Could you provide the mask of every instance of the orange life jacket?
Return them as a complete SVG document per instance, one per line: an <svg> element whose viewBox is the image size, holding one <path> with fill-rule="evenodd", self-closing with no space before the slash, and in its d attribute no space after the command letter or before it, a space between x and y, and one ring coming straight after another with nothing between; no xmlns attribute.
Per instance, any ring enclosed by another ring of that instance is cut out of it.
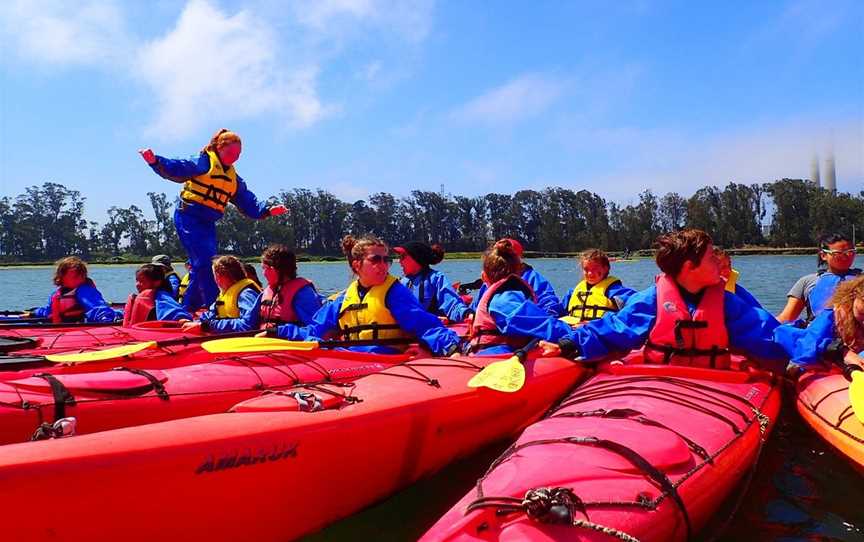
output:
<svg viewBox="0 0 864 542"><path fill-rule="evenodd" d="M141 322L152 320L156 320L155 305L156 292L152 289L146 289L138 294L130 294L125 305L124 310L123 326L128 327Z"/></svg>
<svg viewBox="0 0 864 542"><path fill-rule="evenodd" d="M79 304L76 296L77 288L71 289L66 289L62 287L58 287L51 299L51 319L52 323L80 322L84 319L85 309ZM91 279L87 279L87 284L95 287L95 283Z"/></svg>
<svg viewBox="0 0 864 542"><path fill-rule="evenodd" d="M695 311L691 315L677 284L671 277L661 273L656 280L657 296L657 317L643 350L643 357L647 363L682 365L726 369L730 368L730 362L728 333L725 325L724 306L725 287L722 283L705 289Z"/></svg>
<svg viewBox="0 0 864 542"><path fill-rule="evenodd" d="M478 304L470 331L470 352L474 352L497 345L507 345L514 349L522 348L532 339L526 336L506 336L498 329L493 317L489 311L489 303L494 296L505 291L523 291L533 302L537 302L536 294L528 283L518 275L511 275L491 285L484 293Z"/></svg>
<svg viewBox="0 0 864 542"><path fill-rule="evenodd" d="M260 324L262 328L269 323L282 324L287 323L300 324L293 306L293 299L297 292L304 287L313 283L299 276L280 285L275 293L269 285L263 291L260 309Z"/></svg>

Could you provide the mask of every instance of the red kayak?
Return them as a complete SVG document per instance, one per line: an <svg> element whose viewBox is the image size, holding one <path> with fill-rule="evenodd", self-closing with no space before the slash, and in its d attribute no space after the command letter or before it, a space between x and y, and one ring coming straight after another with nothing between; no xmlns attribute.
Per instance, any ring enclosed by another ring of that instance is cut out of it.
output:
<svg viewBox="0 0 864 542"><path fill-rule="evenodd" d="M71 416L75 418L75 433L80 434L225 411L237 402L259 395L262 391L292 388L300 384L346 382L408 360L406 355L385 355L324 350L234 355L212 355L200 349L186 360L193 364L161 370L114 366L113 370L52 375L44 372L0 382L0 444L24 442L34 437L49 438L65 426L57 422Z"/></svg>
<svg viewBox="0 0 864 542"><path fill-rule="evenodd" d="M838 370L833 371L806 371L797 381L797 408L800 415L809 426L840 454L848 460L860 471L864 474L864 424L853 414L849 394L849 382Z"/></svg>
<svg viewBox="0 0 864 542"><path fill-rule="evenodd" d="M187 542L225 540L283 541L295 538L355 512L451 462L497 440L510 436L538 417L573 386L585 372L580 365L558 357L526 361L527 378L523 388L513 394L466 386L469 379L495 358L431 358L407 362L356 380L351 392L354 402L342 401L343 388L327 386L299 387L240 403L228 412L58 439L4 446L0 455L0 509L14 521L3 527L5 540L115 540L120 532L126 541L183 540ZM74 498L63 499L62 513L53 514L32 503L44 502L47 488L74 488ZM302 413L288 391L308 391L308 401L319 402L324 410Z"/></svg>
<svg viewBox="0 0 864 542"><path fill-rule="evenodd" d="M753 471L762 447L780 411L780 388L767 373L634 364L608 366L581 386L541 420L527 428L520 438L497 459L472 490L428 531L422 540L508 541L617 540L665 541L686 540L697 535L744 477Z"/></svg>
<svg viewBox="0 0 864 542"><path fill-rule="evenodd" d="M0 325L0 354L16 356L35 356L65 352L76 352L153 340L157 341L186 336L195 338L199 335L180 332L180 323L169 321L151 321L124 328L120 325L105 325L73 324L61 325L49 324L7 328Z"/></svg>

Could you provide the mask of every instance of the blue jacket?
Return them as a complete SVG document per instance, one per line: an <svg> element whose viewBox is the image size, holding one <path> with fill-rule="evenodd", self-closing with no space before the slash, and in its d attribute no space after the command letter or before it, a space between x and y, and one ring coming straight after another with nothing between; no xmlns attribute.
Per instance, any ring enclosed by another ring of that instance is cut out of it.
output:
<svg viewBox="0 0 864 542"><path fill-rule="evenodd" d="M78 303L84 310L84 322L90 323L107 322L112 322L123 316L110 307L96 287L88 283L84 283L76 289L75 296ZM53 291L49 298L46 306L34 309L33 316L39 318L51 318L51 303L54 293Z"/></svg>
<svg viewBox="0 0 864 542"><path fill-rule="evenodd" d="M434 355L449 355L458 349L460 338L456 333L445 327L436 316L426 311L407 287L396 281L387 293L385 303L395 319L404 331L414 334ZM328 303L316 312L310 324L302 327L290 324L285 324L278 327L278 336L285 339L319 341L324 339L330 333L338 330L339 313L345 295L343 291L333 302ZM396 349L384 346L350 347L351 350L387 354L398 353Z"/></svg>
<svg viewBox="0 0 864 542"><path fill-rule="evenodd" d="M215 303L200 317L203 330L215 333L222 333L246 331L258 328L260 313L260 293L252 288L244 288L240 293L238 300L238 304L240 316L236 318L218 318Z"/></svg>
<svg viewBox="0 0 864 542"><path fill-rule="evenodd" d="M179 296L179 291L181 279L175 274L171 274L166 277L171 287L174 298L177 299Z"/></svg>
<svg viewBox="0 0 864 542"><path fill-rule="evenodd" d="M462 322L471 310L463 301L442 272L428 268L412 276L403 277L402 282L418 299L421 305L429 312L438 316L443 316L454 322Z"/></svg>
<svg viewBox="0 0 864 542"><path fill-rule="evenodd" d="M565 309L556 295L550 282L531 266L526 264L520 277L524 280L531 286L537 297L537 305L550 315L557 317L563 313ZM475 312L479 302L488 287L485 282L476 293L471 305L471 310Z"/></svg>
<svg viewBox="0 0 864 542"><path fill-rule="evenodd" d="M157 320L167 320L176 321L182 319L186 319L190 320L194 318L188 311L181 306L171 293L165 290L158 290L155 295L155 308Z"/></svg>
<svg viewBox="0 0 864 542"><path fill-rule="evenodd" d="M657 308L657 287L653 285L633 295L618 313L607 313L603 318L591 321L571 331L569 338L578 345L582 357L588 360L600 359L615 354L622 354L643 346L656 320ZM773 332L779 325L774 316L761 309L752 307L730 292L724 292L725 325L728 331L730 347L757 359L769 361L778 361L787 359L785 350L774 341ZM682 296L692 315L698 304L697 297L682 290Z"/></svg>
<svg viewBox="0 0 864 542"><path fill-rule="evenodd" d="M789 324L779 326L774 332L775 339L785 350L789 355L791 363L805 366L819 363L829 344L837 338L834 311L832 306L821 311L811 323L805 329Z"/></svg>
<svg viewBox="0 0 864 542"><path fill-rule="evenodd" d="M616 302L619 307L623 306L636 291L628 287L623 286L620 282L610 285L605 295ZM563 316L567 315L567 309L574 291L576 287L572 287L561 300L562 311L558 316Z"/></svg>
<svg viewBox="0 0 864 542"><path fill-rule="evenodd" d="M172 159L156 156L156 162L150 166L158 175L173 182L182 183L192 177L206 173L210 168L210 159L207 153L202 151L197 159ZM237 174L237 191L231 201L247 216L254 219L259 219L268 215L268 206L266 201L259 202L255 194L250 191L241 177ZM221 218L222 213L204 205L193 203L186 203L186 212L191 212L199 218L214 222Z"/></svg>
<svg viewBox="0 0 864 542"><path fill-rule="evenodd" d="M740 284L736 284L735 289L735 294L742 300L749 305L756 308L763 309L762 305L751 293Z"/></svg>
<svg viewBox="0 0 864 542"><path fill-rule="evenodd" d="M554 342L569 335L572 330L570 325L549 314L528 298L522 291L508 290L493 296L489 304L489 311L495 322L497 329L503 334L510 336L519 336L543 339L547 341ZM508 345L495 345L481 350L475 355L489 355L505 353L509 353L514 350Z"/></svg>

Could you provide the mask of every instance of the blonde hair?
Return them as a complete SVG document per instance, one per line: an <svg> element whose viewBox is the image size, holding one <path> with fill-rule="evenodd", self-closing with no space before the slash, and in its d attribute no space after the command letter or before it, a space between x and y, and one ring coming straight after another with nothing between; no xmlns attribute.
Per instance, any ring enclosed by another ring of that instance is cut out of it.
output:
<svg viewBox="0 0 864 542"><path fill-rule="evenodd" d="M864 326L854 318L853 306L856 300L864 300L864 276L860 276L854 279L842 282L837 288L831 299L831 303L834 307L835 325L838 336L848 348L857 352L864 348Z"/></svg>
<svg viewBox="0 0 864 542"><path fill-rule="evenodd" d="M232 143L242 143L239 135L227 129L223 128L218 130L211 139L208 145L204 147L203 151L211 151L215 152L220 149Z"/></svg>
<svg viewBox="0 0 864 542"><path fill-rule="evenodd" d="M376 236L371 234L366 234L358 239L351 235L347 235L343 238L341 243L343 252L345 255L350 268L354 273L353 262L362 260L367 255L367 249L377 245L389 249L388 244Z"/></svg>
<svg viewBox="0 0 864 542"><path fill-rule="evenodd" d="M244 266L242 262L237 257L229 255L224 255L215 259L213 263L213 268L214 274L231 278L235 282L246 278Z"/></svg>

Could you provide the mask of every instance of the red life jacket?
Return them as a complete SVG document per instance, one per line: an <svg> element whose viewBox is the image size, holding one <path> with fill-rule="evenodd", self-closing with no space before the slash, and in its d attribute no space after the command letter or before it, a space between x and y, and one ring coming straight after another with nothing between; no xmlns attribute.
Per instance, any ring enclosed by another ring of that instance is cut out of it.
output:
<svg viewBox="0 0 864 542"><path fill-rule="evenodd" d="M729 369L730 363L728 332L725 326L724 307L725 288L722 283L705 289L697 307L692 316L675 281L666 275L661 273L656 280L657 296L657 318L643 350L643 356L646 363L682 365L707 368Z"/></svg>
<svg viewBox="0 0 864 542"><path fill-rule="evenodd" d="M51 319L52 323L57 323L78 322L84 320L85 309L79 304L76 296L77 288L67 290L62 287L58 287L51 299ZM90 279L85 283L95 287L95 283Z"/></svg>
<svg viewBox="0 0 864 542"><path fill-rule="evenodd" d="M504 336L498 328L489 310L489 304L492 298L499 293L506 291L523 291L535 304L537 299L534 291L526 281L517 275L511 275L494 283L485 291L478 304L470 331L470 352L474 352L497 345L505 344L516 350L524 346L532 339L526 336Z"/></svg>
<svg viewBox="0 0 864 542"><path fill-rule="evenodd" d="M262 328L269 323L283 324L287 323L300 324L297 316L293 307L293 298L300 289L313 283L303 278L298 277L283 283L279 286L275 294L269 284L263 292L260 310L260 324Z"/></svg>
<svg viewBox="0 0 864 542"><path fill-rule="evenodd" d="M152 320L156 320L155 305L156 292L152 289L147 289L137 294L130 294L125 305L124 311L123 326L128 327L141 322Z"/></svg>

